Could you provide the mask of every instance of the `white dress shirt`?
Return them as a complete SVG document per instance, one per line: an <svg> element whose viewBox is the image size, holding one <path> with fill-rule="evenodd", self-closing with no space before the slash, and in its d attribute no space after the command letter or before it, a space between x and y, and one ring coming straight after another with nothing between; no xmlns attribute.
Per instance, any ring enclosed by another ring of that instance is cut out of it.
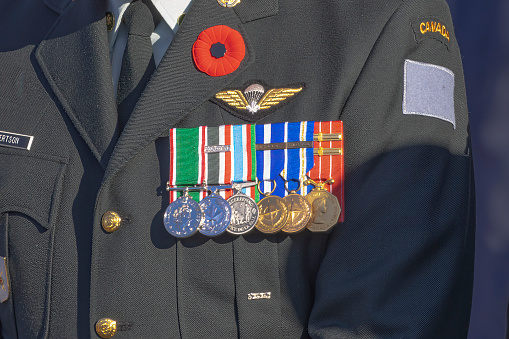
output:
<svg viewBox="0 0 509 339"><path fill-rule="evenodd" d="M151 0L154 6L161 16L163 20L158 24L151 36L155 63L157 68L179 27L177 21L180 16L187 11L192 0ZM122 17L131 0L108 0L108 9L114 16L115 20L113 29L108 32L110 60L111 62L113 83L116 96L122 61L122 60L127 41L128 34L126 25L122 21Z"/></svg>

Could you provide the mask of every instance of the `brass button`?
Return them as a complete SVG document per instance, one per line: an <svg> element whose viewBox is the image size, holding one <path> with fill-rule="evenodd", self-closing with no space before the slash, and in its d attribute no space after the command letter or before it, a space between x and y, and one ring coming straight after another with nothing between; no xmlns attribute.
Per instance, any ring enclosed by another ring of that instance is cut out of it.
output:
<svg viewBox="0 0 509 339"><path fill-rule="evenodd" d="M121 226L121 222L122 220L119 214L110 210L103 215L101 222L103 228L106 232L111 233L115 231Z"/></svg>
<svg viewBox="0 0 509 339"><path fill-rule="evenodd" d="M116 321L113 320L108 318L104 318L97 321L97 322L95 326L96 331L98 335L102 338L111 338L116 334L117 330L117 325Z"/></svg>

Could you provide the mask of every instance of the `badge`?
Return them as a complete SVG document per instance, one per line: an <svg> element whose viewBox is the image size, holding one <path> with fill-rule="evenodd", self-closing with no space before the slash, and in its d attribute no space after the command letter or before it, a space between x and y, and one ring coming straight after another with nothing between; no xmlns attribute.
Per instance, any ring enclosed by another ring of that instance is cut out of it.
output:
<svg viewBox="0 0 509 339"><path fill-rule="evenodd" d="M451 48L450 40L451 40L449 25L446 26L445 22L439 19L435 18L426 17L419 20L414 20L411 24L416 41L420 43L425 40L430 39L436 40L442 43L450 50Z"/></svg>
<svg viewBox="0 0 509 339"><path fill-rule="evenodd" d="M288 219L288 210L284 200L280 197L273 195L271 195L274 191L276 185L274 184L274 189L269 193L263 194L266 196L258 202L259 214L259 218L256 227L260 232L269 234L276 233L282 229L285 225Z"/></svg>
<svg viewBox="0 0 509 339"><path fill-rule="evenodd" d="M299 93L304 89L304 85L300 84L284 87L272 88L259 82L255 82L244 87L244 89L229 89L219 92L215 95L213 100L222 107L231 113L245 120L251 121L255 121L272 113L283 104L288 103Z"/></svg>
<svg viewBox="0 0 509 339"><path fill-rule="evenodd" d="M185 190L183 196L170 204L167 208L164 215L164 224L168 232L175 237L182 238L190 237L197 232L203 218L203 214L199 204L190 197L187 190Z"/></svg>
<svg viewBox="0 0 509 339"><path fill-rule="evenodd" d="M313 232L328 232L333 226L337 224L341 213L341 207L337 198L323 187L329 183L333 183L333 179L322 183L317 183L309 179L305 184L312 184L316 187L309 193L305 197L311 206L312 214L307 226L308 229Z"/></svg>
<svg viewBox="0 0 509 339"><path fill-rule="evenodd" d="M241 190L236 189L236 193L227 200L231 207L232 211L232 218L226 232L236 235L241 235L247 233L253 229L257 223L259 216L259 211L256 202L250 197L240 191Z"/></svg>
<svg viewBox="0 0 509 339"><path fill-rule="evenodd" d="M199 205L203 213L203 218L200 225L199 232L210 237L215 237L225 232L230 223L232 213L231 208L227 201L215 193L216 189L212 187L210 190L211 194L200 201Z"/></svg>

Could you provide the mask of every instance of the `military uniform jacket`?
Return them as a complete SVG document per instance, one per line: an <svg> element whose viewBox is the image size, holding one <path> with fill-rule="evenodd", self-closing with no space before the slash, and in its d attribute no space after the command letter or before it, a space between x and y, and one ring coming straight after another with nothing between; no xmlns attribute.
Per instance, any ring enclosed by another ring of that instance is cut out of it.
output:
<svg viewBox="0 0 509 339"><path fill-rule="evenodd" d="M95 323L105 317L117 321L117 338L465 338L467 333L472 285L474 202L466 100L460 55L447 6L443 0L317 1L273 0L243 0L233 8L224 8L214 0L195 0L120 136L111 128L116 109L109 59L104 0L2 0L0 9L0 131L34 136L30 150L0 146L0 256L6 258L9 281L9 298L0 305L1 330L4 338L97 338ZM343 120L345 132L345 222L336 225L330 234L314 234L307 231L294 235L252 233L240 236L174 238L164 230L163 215L168 203L168 132L169 128L312 120ZM214 25L225 25L242 33L247 52L239 68L228 76L212 77L196 69L190 50L200 32ZM243 117L212 99L219 90L241 88L255 80L274 88L304 83L305 89L290 102L264 114ZM431 83L410 100L418 106L436 104L437 112L405 112L407 85L419 83L416 78ZM115 211L124 219L119 230L108 234L101 226L101 218L106 211ZM447 82L430 80L430 72L412 71L408 80L411 65L440 70ZM444 100L454 104L452 120L443 115ZM271 292L271 299L248 300L248 294Z"/></svg>

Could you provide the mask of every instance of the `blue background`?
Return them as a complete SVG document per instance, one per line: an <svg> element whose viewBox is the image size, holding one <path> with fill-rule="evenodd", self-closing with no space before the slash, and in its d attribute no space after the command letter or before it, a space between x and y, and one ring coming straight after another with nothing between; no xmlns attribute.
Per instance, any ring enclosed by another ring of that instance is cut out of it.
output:
<svg viewBox="0 0 509 339"><path fill-rule="evenodd" d="M448 0L453 18L456 36L461 48L466 79L473 148L477 195L477 211L476 260L473 305L469 335L469 339L489 339L504 338L506 327L509 286L509 56L509 0Z"/></svg>

